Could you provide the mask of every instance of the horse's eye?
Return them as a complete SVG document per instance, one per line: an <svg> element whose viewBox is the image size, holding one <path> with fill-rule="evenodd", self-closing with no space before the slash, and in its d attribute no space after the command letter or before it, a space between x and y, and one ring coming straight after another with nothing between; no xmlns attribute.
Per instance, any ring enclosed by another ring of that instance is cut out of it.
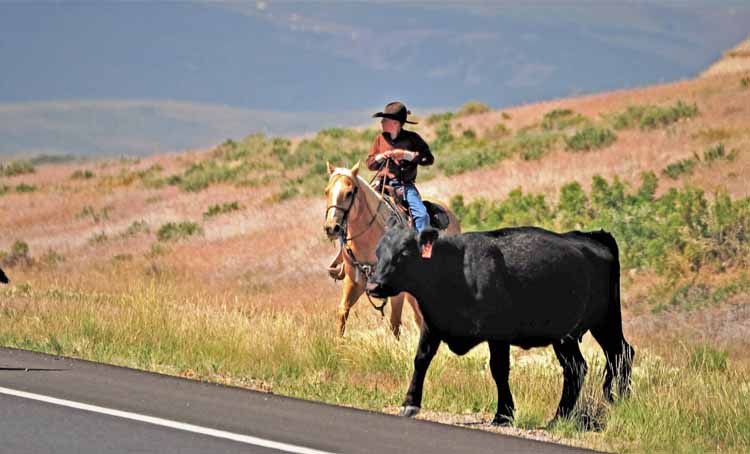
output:
<svg viewBox="0 0 750 454"><path fill-rule="evenodd" d="M352 195L352 191L350 191L346 193L345 197L348 198Z"/></svg>

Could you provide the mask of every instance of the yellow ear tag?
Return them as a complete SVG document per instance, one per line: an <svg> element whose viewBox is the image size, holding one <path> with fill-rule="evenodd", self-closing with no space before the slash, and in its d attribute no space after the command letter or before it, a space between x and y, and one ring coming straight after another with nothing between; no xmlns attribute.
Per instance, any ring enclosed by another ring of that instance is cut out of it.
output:
<svg viewBox="0 0 750 454"><path fill-rule="evenodd" d="M426 259L430 259L432 255L432 243L426 243L423 247L421 256Z"/></svg>

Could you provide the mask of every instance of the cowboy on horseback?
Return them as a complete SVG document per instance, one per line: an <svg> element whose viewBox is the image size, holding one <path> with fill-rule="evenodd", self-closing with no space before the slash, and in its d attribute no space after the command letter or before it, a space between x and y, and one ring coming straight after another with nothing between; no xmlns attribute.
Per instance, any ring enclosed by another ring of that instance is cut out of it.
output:
<svg viewBox="0 0 750 454"><path fill-rule="evenodd" d="M416 230L420 232L430 226L430 217L421 196L414 183L417 175L417 169L419 165L428 166L434 164L434 158L427 143L417 133L402 129L405 123L416 124L416 122L408 121L406 116L411 113L403 103L396 101L387 104L382 112L377 112L372 116L382 118L381 123L382 133L377 136L371 148L366 161L368 169L372 171L377 171L376 178L377 182L393 188L406 202ZM343 259L340 251L328 267L329 274L335 279L341 279L343 275Z"/></svg>

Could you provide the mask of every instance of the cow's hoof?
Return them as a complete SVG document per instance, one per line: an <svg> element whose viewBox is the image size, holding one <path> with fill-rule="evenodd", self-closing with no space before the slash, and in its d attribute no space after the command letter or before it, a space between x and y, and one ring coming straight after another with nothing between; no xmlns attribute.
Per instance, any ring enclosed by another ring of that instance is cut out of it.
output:
<svg viewBox="0 0 750 454"><path fill-rule="evenodd" d="M496 415L492 421L491 424L492 426L501 427L507 427L512 426L512 420L510 417L504 416Z"/></svg>
<svg viewBox="0 0 750 454"><path fill-rule="evenodd" d="M414 417L419 413L420 409L420 407L416 406L405 406L400 408L400 416L409 417Z"/></svg>

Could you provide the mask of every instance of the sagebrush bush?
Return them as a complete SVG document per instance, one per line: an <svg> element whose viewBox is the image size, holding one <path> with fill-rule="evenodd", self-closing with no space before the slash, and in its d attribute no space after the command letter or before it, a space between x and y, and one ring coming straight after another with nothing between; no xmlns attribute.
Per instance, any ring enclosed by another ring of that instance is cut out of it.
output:
<svg viewBox="0 0 750 454"><path fill-rule="evenodd" d="M0 176L9 177L25 174L34 173L35 169L32 163L28 161L12 161L6 164L0 164Z"/></svg>
<svg viewBox="0 0 750 454"><path fill-rule="evenodd" d="M163 225L157 230L157 239L160 241L166 241L177 240L195 235L203 234L203 228L194 222L186 221L182 222L178 223L171 222Z"/></svg>
<svg viewBox="0 0 750 454"><path fill-rule="evenodd" d="M545 130L562 130L576 126L577 126L588 121L584 116L569 109L554 109L543 116L541 127Z"/></svg>
<svg viewBox="0 0 750 454"><path fill-rule="evenodd" d="M523 194L519 189L511 192L505 200L491 201L481 198L467 204L459 194L451 199L451 206L465 229L480 230L519 225L534 225L560 230L574 229L591 230L604 229L612 233L618 241L622 266L626 268L650 268L661 274L669 273L668 261L671 255L683 256L693 270L712 264L716 266L748 263L750 257L750 198L733 200L725 193L717 193L711 201L702 190L688 186L680 190L672 188L659 197L655 197L658 181L655 174L643 173L640 187L631 189L616 177L610 182L599 176L593 177L590 194L586 194L578 183L572 182L562 187L557 205L549 205L543 195Z"/></svg>
<svg viewBox="0 0 750 454"><path fill-rule="evenodd" d="M587 126L577 131L571 136L565 138L567 149L573 151L584 151L603 148L615 142L618 137L610 129L597 126Z"/></svg>
<svg viewBox="0 0 750 454"><path fill-rule="evenodd" d="M643 130L648 130L666 126L685 118L691 118L698 115L699 112L696 104L686 104L682 100L678 100L673 106L655 106L651 105L641 106L629 106L625 111L608 116L612 125L616 129L621 129L630 128L638 126Z"/></svg>

